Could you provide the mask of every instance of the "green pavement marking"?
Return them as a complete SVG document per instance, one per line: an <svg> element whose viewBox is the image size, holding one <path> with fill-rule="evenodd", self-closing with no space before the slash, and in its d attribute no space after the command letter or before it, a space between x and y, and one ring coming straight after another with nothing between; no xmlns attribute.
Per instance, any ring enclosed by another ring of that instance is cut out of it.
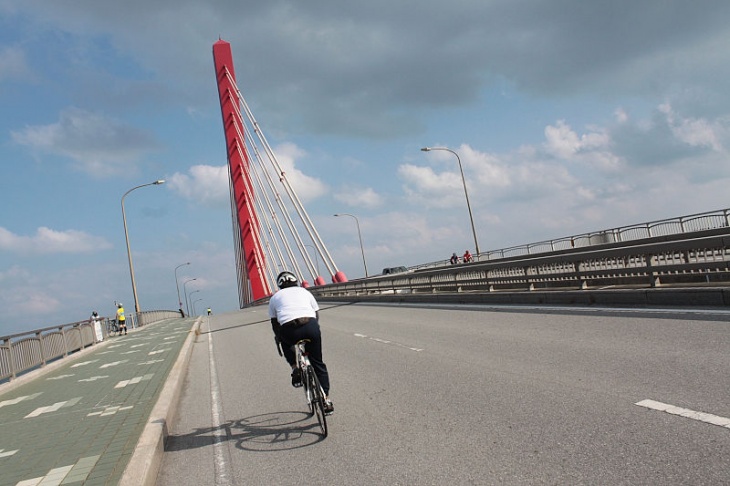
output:
<svg viewBox="0 0 730 486"><path fill-rule="evenodd" d="M173 319L142 328L111 343L106 343L97 350L92 348L86 356L63 365L43 376L29 381L3 394L0 409L0 486L117 484L122 477L152 410L182 347L192 328L194 319ZM152 358L147 353L161 351ZM133 345L135 354L123 354L130 351ZM126 386L114 388L124 381Z"/></svg>
<svg viewBox="0 0 730 486"><path fill-rule="evenodd" d="M101 456L97 455L79 459L75 464L54 468L49 471L45 476L38 477L21 481L16 484L16 486L48 486L67 485L85 481L96 463Z"/></svg>

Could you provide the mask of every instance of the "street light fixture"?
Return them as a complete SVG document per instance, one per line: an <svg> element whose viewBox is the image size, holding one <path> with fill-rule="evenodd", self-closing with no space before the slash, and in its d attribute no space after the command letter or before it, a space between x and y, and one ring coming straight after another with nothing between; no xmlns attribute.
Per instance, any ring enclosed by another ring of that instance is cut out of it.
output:
<svg viewBox="0 0 730 486"><path fill-rule="evenodd" d="M136 313L138 319L139 317L140 308L138 300L133 264L128 234L124 201L127 195L134 190L144 187L154 185L160 185L164 183L164 180L160 179L153 182L137 186L129 190L122 196L121 201L124 228L125 236L131 280Z"/></svg>
<svg viewBox="0 0 730 486"><path fill-rule="evenodd" d="M183 285L184 293L186 300L186 311L189 317L190 314L189 309L188 299L188 295L186 291L186 286L189 282L197 280L197 278L191 278L193 279L186 280Z"/></svg>
<svg viewBox="0 0 730 486"><path fill-rule="evenodd" d="M465 196L472 230L477 258L480 252L479 247L470 203L465 179L462 164L458 153L451 149L444 147L425 147L420 150L426 152L436 150L448 151L449 152L456 156L458 163L460 171Z"/></svg>
<svg viewBox="0 0 730 486"><path fill-rule="evenodd" d="M175 276L177 292L178 299L179 305L179 309L182 310L182 303L179 290L179 284L177 275L177 271L180 267L188 265L190 265L190 262L186 262L186 263L179 265L175 268Z"/></svg>
<svg viewBox="0 0 730 486"><path fill-rule="evenodd" d="M368 274L363 245L360 228L359 221L357 217L351 214L345 213L334 214L335 217L344 216L348 216L354 218L356 223L362 256L365 271L365 276L367 279Z"/></svg>

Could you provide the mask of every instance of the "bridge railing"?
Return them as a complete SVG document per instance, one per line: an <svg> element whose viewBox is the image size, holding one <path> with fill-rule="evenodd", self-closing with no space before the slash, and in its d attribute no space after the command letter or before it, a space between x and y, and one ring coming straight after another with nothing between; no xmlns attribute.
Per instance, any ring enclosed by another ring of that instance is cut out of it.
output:
<svg viewBox="0 0 730 486"><path fill-rule="evenodd" d="M683 234L730 227L730 209L722 209L715 211L700 213L667 219L575 235L483 252L474 256L477 261L488 261L518 256L529 255L581 248L618 242L626 242L663 236ZM450 260L446 259L418 265L408 268L412 270L417 270L448 265Z"/></svg>
<svg viewBox="0 0 730 486"><path fill-rule="evenodd" d="M657 236L634 242L610 243L599 246L504 258L499 260L435 267L405 273L374 277L342 283L310 288L317 297L357 297L387 294L434 294L446 292L483 292L553 290L581 290L611 287L639 288L686 285L730 285L730 226L726 228L671 236Z"/></svg>
<svg viewBox="0 0 730 486"><path fill-rule="evenodd" d="M64 358L73 353L95 344L107 338L108 318L101 318L101 336L96 332L100 331L88 320L44 328L6 336L0 336L0 384L15 378L20 374L39 367L45 366L49 362ZM139 325L148 325L162 320L181 316L178 311L145 311L136 316L131 314L127 325L133 328Z"/></svg>

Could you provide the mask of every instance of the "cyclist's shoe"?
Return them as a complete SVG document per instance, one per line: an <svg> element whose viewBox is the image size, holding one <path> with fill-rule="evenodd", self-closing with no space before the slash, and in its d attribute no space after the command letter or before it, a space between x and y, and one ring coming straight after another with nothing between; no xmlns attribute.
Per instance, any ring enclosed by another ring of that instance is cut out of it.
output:
<svg viewBox="0 0 730 486"><path fill-rule="evenodd" d="M325 400L324 407L324 411L326 416L332 415L334 412L334 408L333 403L329 400Z"/></svg>
<svg viewBox="0 0 730 486"><path fill-rule="evenodd" d="M301 370L298 368L296 368L292 371L291 376L291 382L293 387L298 388L296 387L300 387L303 385L301 377Z"/></svg>

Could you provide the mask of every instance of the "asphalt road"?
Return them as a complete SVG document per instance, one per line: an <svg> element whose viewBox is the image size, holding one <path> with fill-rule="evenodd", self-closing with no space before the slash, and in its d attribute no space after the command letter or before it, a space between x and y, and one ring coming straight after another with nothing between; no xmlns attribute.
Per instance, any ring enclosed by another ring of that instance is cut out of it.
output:
<svg viewBox="0 0 730 486"><path fill-rule="evenodd" d="M730 483L730 314L677 314L587 311L474 310L363 305L324 305L321 314L325 359L330 371L335 414L329 418L330 435L324 441L318 435L315 419L307 416L302 392L289 386L289 367L277 353L264 307L211 317L196 341L176 422L172 425L157 485L166 486L213 484L258 485L466 485L471 484L712 485ZM668 413L636 404L647 399L685 409Z"/></svg>

